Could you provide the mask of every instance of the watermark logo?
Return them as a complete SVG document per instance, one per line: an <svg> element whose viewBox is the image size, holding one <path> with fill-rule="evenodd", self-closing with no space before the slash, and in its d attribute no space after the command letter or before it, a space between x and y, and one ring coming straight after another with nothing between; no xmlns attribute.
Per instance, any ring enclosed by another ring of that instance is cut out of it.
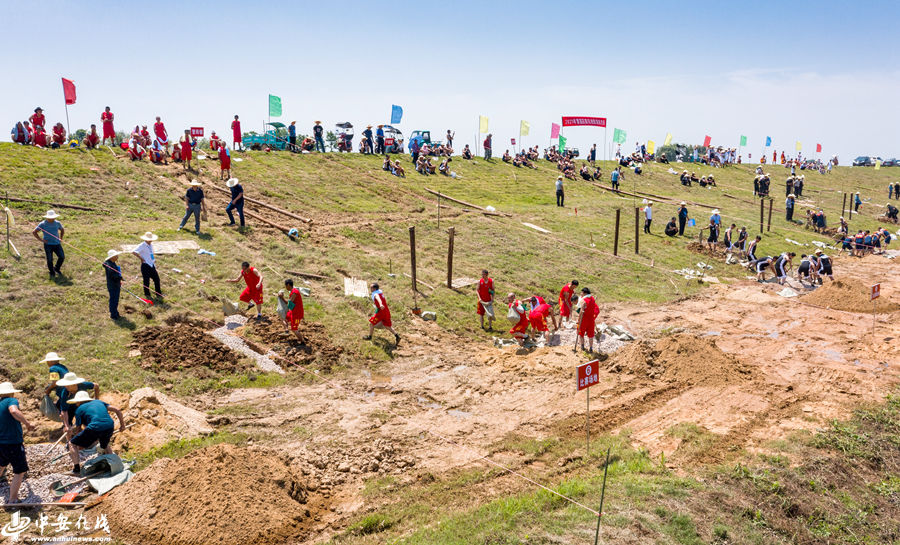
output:
<svg viewBox="0 0 900 545"><path fill-rule="evenodd" d="M38 532L40 536L28 536L23 538L22 534L32 525L32 518L21 515L20 511L15 511L11 516L10 522L3 526L0 532L2 536L10 538L10 542L26 541L31 542L109 542L111 537L81 537L60 535L71 531L84 532L104 532L109 536L110 530L106 514L101 514L94 519L93 523L82 513L73 521L68 515L60 513L54 520L44 513L39 514L38 519L34 521L33 528ZM48 536L52 531L53 537Z"/></svg>

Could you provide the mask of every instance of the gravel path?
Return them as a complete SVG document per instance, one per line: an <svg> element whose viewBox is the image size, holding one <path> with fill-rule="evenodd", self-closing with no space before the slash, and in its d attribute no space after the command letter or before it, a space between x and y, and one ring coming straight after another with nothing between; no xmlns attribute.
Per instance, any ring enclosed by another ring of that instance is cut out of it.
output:
<svg viewBox="0 0 900 545"><path fill-rule="evenodd" d="M225 317L225 325L210 332L214 337L233 350L253 360L260 369L267 372L276 372L282 374L286 372L271 358L277 355L271 350L265 354L260 354L253 350L245 343L241 337L230 332L233 330L246 324L248 320L246 317L239 315Z"/></svg>

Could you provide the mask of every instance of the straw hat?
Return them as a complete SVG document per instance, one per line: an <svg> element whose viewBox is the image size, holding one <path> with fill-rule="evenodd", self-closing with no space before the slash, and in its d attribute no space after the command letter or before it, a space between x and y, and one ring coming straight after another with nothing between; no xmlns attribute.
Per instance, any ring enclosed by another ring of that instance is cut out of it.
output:
<svg viewBox="0 0 900 545"><path fill-rule="evenodd" d="M16 389L11 382L4 382L0 384L0 395L7 395L15 393L21 392L21 390Z"/></svg>
<svg viewBox="0 0 900 545"><path fill-rule="evenodd" d="M713 215L719 214L720 213L719 209L713 209L712 212Z"/></svg>
<svg viewBox="0 0 900 545"><path fill-rule="evenodd" d="M816 250L815 253L817 255L821 255L823 253L822 250Z"/></svg>
<svg viewBox="0 0 900 545"><path fill-rule="evenodd" d="M86 381L84 379L79 377L73 372L67 372L63 378L56 381L56 385L62 387L72 385L80 384Z"/></svg>
<svg viewBox="0 0 900 545"><path fill-rule="evenodd" d="M367 125L367 128L372 128L372 125Z"/></svg>
<svg viewBox="0 0 900 545"><path fill-rule="evenodd" d="M792 193L788 195L788 198L794 199L795 197L796 196Z"/></svg>
<svg viewBox="0 0 900 545"><path fill-rule="evenodd" d="M315 124L320 124L321 122L322 121L317 121L319 120L315 121Z"/></svg>
<svg viewBox="0 0 900 545"><path fill-rule="evenodd" d="M158 240L159 237L151 232L148 231L143 235L140 238L145 241L150 242Z"/></svg>
<svg viewBox="0 0 900 545"><path fill-rule="evenodd" d="M115 250L116 249L109 249L107 253L107 259L110 259L117 256L122 254L123 252Z"/></svg>
<svg viewBox="0 0 900 545"><path fill-rule="evenodd" d="M196 180L191 180L189 184L191 186L202 186L202 183Z"/></svg>
<svg viewBox="0 0 900 545"><path fill-rule="evenodd" d="M48 219L55 219L61 216L53 210L52 209L47 211L43 218Z"/></svg>
<svg viewBox="0 0 900 545"><path fill-rule="evenodd" d="M681 201L680 204L680 206L686 206L686 202L685 201Z"/></svg>
<svg viewBox="0 0 900 545"><path fill-rule="evenodd" d="M73 398L67 401L68 404L79 404L93 400L87 392L82 390L77 392Z"/></svg>
<svg viewBox="0 0 900 545"><path fill-rule="evenodd" d="M564 179L563 178L562 174L561 176L560 174L557 179L560 180Z"/></svg>
<svg viewBox="0 0 900 545"><path fill-rule="evenodd" d="M238 184L239 180L236 178L229 178L226 182L226 187L231 188Z"/></svg>
<svg viewBox="0 0 900 545"><path fill-rule="evenodd" d="M40 363L44 363L64 361L66 358L61 357L55 352L48 352L45 357Z"/></svg>
<svg viewBox="0 0 900 545"><path fill-rule="evenodd" d="M653 204L653 202L652 201L648 201L647 205L650 206L654 205Z"/></svg>

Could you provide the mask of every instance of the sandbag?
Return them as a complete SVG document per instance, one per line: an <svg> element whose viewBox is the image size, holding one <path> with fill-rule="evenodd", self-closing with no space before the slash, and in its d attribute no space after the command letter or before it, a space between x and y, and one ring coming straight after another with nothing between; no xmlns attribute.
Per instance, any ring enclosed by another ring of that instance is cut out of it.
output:
<svg viewBox="0 0 900 545"><path fill-rule="evenodd" d="M224 299L222 299L223 309L225 317L235 315L241 313L240 308L238 304Z"/></svg>
<svg viewBox="0 0 900 545"><path fill-rule="evenodd" d="M494 319L495 316L493 306L493 302L479 301L486 314L490 319Z"/></svg>
<svg viewBox="0 0 900 545"><path fill-rule="evenodd" d="M281 297L277 297L277 313L283 321L286 319L286 314L288 309L287 304Z"/></svg>
<svg viewBox="0 0 900 545"><path fill-rule="evenodd" d="M524 314L524 308L519 305L510 306L507 314L507 318L509 322L513 324L517 324L521 318L521 315Z"/></svg>
<svg viewBox="0 0 900 545"><path fill-rule="evenodd" d="M51 399L49 395L44 395L41 400L39 406L40 412L49 419L56 422L61 422L62 420L58 409Z"/></svg>

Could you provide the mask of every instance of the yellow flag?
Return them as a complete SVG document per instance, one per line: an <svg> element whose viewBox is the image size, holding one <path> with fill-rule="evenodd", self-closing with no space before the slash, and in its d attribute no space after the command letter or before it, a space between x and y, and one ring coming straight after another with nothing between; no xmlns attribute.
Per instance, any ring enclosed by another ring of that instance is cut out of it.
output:
<svg viewBox="0 0 900 545"><path fill-rule="evenodd" d="M882 162L880 161L876 161L874 168L874 170L879 170L881 166Z"/></svg>
<svg viewBox="0 0 900 545"><path fill-rule="evenodd" d="M527 121L523 120L520 123L520 136L525 136L529 134L530 126L530 125Z"/></svg>
<svg viewBox="0 0 900 545"><path fill-rule="evenodd" d="M655 150L655 142L651 140L648 140L647 145L647 151L649 154L653 154Z"/></svg>
<svg viewBox="0 0 900 545"><path fill-rule="evenodd" d="M664 146L668 146L671 144L672 140L672 135L671 133L667 133L667 134L664 141Z"/></svg>
<svg viewBox="0 0 900 545"><path fill-rule="evenodd" d="M797 141L796 144L796 151L801 151L802 149L802 145L800 141Z"/></svg>
<svg viewBox="0 0 900 545"><path fill-rule="evenodd" d="M479 116L479 132L483 134L484 134L488 133L488 117L484 116Z"/></svg>

